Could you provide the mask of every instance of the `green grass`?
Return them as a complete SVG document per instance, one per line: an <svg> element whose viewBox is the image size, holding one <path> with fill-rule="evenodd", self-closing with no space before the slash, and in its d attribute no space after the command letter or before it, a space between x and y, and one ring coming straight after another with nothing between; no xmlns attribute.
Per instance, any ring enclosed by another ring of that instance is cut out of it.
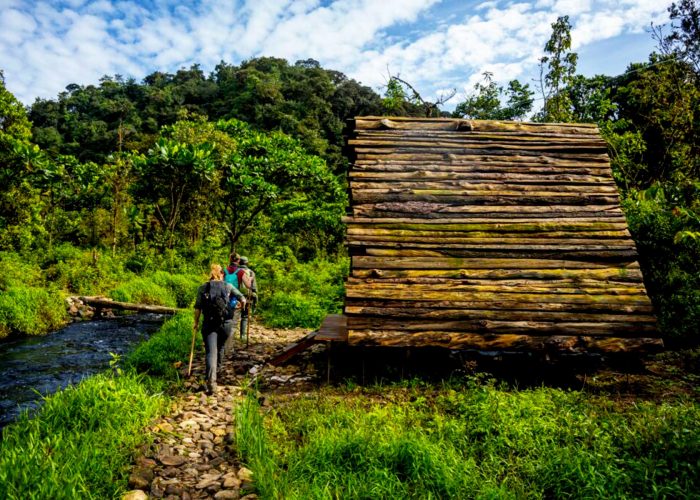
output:
<svg viewBox="0 0 700 500"><path fill-rule="evenodd" d="M102 374L85 380L81 383L46 398L42 407L32 419L25 413L14 423L3 430L3 438L0 444L0 499L64 499L89 498L100 499L119 498L127 486L128 471L134 450L147 441L148 436L141 430L164 409L165 398L154 391L153 383L147 383L142 377L132 374L117 376Z"/></svg>
<svg viewBox="0 0 700 500"><path fill-rule="evenodd" d="M244 460L253 469L259 491L264 498L629 498L687 497L700 492L700 407L695 403L638 403L624 407L580 393L545 388L519 391L502 390L489 384L473 383L452 389L383 387L364 392L331 393L327 392L297 398L262 417L256 399L250 398L240 408L236 419L238 447Z"/></svg>
<svg viewBox="0 0 700 500"><path fill-rule="evenodd" d="M3 438L0 442L0 499L61 499L92 498L97 499L120 498L127 486L128 471L135 451L150 438L143 428L165 411L166 398L161 392L163 388L178 381L175 362L187 362L191 343L192 313L188 311L178 314L166 322L158 332L139 346L126 358L126 372L118 376L108 373L97 375L46 398L41 408L32 419L26 413L3 431ZM146 372L149 376L137 375L137 371ZM197 335L197 343L201 346L201 336Z"/></svg>
<svg viewBox="0 0 700 500"><path fill-rule="evenodd" d="M178 380L178 374L175 364L179 362L188 362L192 336L193 315L192 311L184 311L177 314L166 322L158 332L149 338L149 340L139 345L128 357L127 365L140 372L170 380ZM195 338L197 350L202 344L201 334L197 334ZM202 355L197 352L195 355Z"/></svg>
<svg viewBox="0 0 700 500"><path fill-rule="evenodd" d="M58 290L33 287L14 286L0 292L0 340L12 333L27 335L40 335L59 328L64 325L67 320L67 315L62 293Z"/></svg>

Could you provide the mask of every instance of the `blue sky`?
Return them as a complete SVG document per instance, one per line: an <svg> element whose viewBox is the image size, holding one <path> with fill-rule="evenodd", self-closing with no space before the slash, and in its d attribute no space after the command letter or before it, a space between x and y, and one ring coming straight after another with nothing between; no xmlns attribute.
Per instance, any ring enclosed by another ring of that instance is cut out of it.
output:
<svg viewBox="0 0 700 500"><path fill-rule="evenodd" d="M69 0L46 2L19 0L0 0L0 69L4 70L7 88L27 105L37 98L53 98L70 83L96 84L101 76L119 74L140 79L155 71L173 71L196 62L209 72L221 59L234 64L261 55L284 57L291 62L312 57L326 68L338 70L381 92L390 72L408 80L428 98L454 87L459 93L450 106L470 92L485 70L493 73L496 80L504 82L514 78L533 85L538 61L557 15L570 15L574 48L579 54L579 71L585 75L622 73L629 63L644 61L655 45L648 32L649 25L667 23L666 2L662 0L560 0L505 1L435 0L200 0L182 3L168 0Z"/></svg>

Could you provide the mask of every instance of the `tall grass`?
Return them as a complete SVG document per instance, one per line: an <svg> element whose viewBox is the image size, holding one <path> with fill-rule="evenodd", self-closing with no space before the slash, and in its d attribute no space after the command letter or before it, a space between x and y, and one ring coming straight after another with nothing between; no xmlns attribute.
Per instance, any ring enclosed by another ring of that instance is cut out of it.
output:
<svg viewBox="0 0 700 500"><path fill-rule="evenodd" d="M0 499L62 499L91 498L100 499L115 498L125 490L132 453L149 438L142 431L143 427L164 408L164 398L152 390L142 377L132 374L115 377L103 373L46 398L42 407L32 419L25 413L14 423L3 430L3 438L0 444Z"/></svg>
<svg viewBox="0 0 700 500"><path fill-rule="evenodd" d="M453 390L382 388L371 394L354 393L313 395L299 398L262 418L253 398L237 419L238 447L254 473L259 491L267 498L624 498L689 497L700 491L700 406L689 401L670 404L640 403L620 408L608 401L556 389L509 391L489 385L473 384Z"/></svg>
<svg viewBox="0 0 700 500"><path fill-rule="evenodd" d="M192 311L182 311L164 323L161 329L147 341L139 345L129 356L127 360L127 365L139 371L154 376L170 380L178 380L178 373L175 367L178 362L186 362L189 357L192 335L193 315ZM195 338L197 349L202 345L201 335L197 334Z"/></svg>
<svg viewBox="0 0 700 500"><path fill-rule="evenodd" d="M178 380L175 363L187 361L191 342L192 313L187 311L178 314L166 322L158 333L137 347L126 359L127 372L118 376L108 373L97 375L46 398L40 410L31 418L26 412L14 423L4 429L0 449L0 499L38 499L117 498L126 488L127 475L134 451L149 438L142 430L146 425L165 410L165 398L160 391L168 384ZM137 375L136 370L147 373L152 376Z"/></svg>
<svg viewBox="0 0 700 500"><path fill-rule="evenodd" d="M39 335L57 329L64 325L67 320L66 307L64 303L63 296L59 290L33 287L12 286L0 293L0 340L12 333L28 335Z"/></svg>

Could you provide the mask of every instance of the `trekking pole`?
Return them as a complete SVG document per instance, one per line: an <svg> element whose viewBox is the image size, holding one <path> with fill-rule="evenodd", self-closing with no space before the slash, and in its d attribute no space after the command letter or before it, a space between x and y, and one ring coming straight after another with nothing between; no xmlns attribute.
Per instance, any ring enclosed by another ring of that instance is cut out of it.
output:
<svg viewBox="0 0 700 500"><path fill-rule="evenodd" d="M193 360L195 341L196 330L193 327L192 334L192 338L188 370L187 375L188 379L191 375Z"/></svg>
<svg viewBox="0 0 700 500"><path fill-rule="evenodd" d="M252 298L252 293L249 292L249 298L247 302L246 306L248 310L248 321L246 325L246 349L248 349L249 343L249 338L250 326L252 319L253 311L251 302Z"/></svg>

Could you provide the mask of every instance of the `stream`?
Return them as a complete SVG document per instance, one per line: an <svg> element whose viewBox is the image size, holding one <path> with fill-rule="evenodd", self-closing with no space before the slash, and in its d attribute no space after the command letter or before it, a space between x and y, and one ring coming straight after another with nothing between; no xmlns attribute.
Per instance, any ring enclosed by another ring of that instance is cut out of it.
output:
<svg viewBox="0 0 700 500"><path fill-rule="evenodd" d="M43 395L48 395L108 368L113 354L124 355L158 330L167 316L152 314L136 314L112 319L73 323L58 331L41 337L27 337L0 343L0 429L15 419L23 409L36 409L40 404Z"/></svg>

